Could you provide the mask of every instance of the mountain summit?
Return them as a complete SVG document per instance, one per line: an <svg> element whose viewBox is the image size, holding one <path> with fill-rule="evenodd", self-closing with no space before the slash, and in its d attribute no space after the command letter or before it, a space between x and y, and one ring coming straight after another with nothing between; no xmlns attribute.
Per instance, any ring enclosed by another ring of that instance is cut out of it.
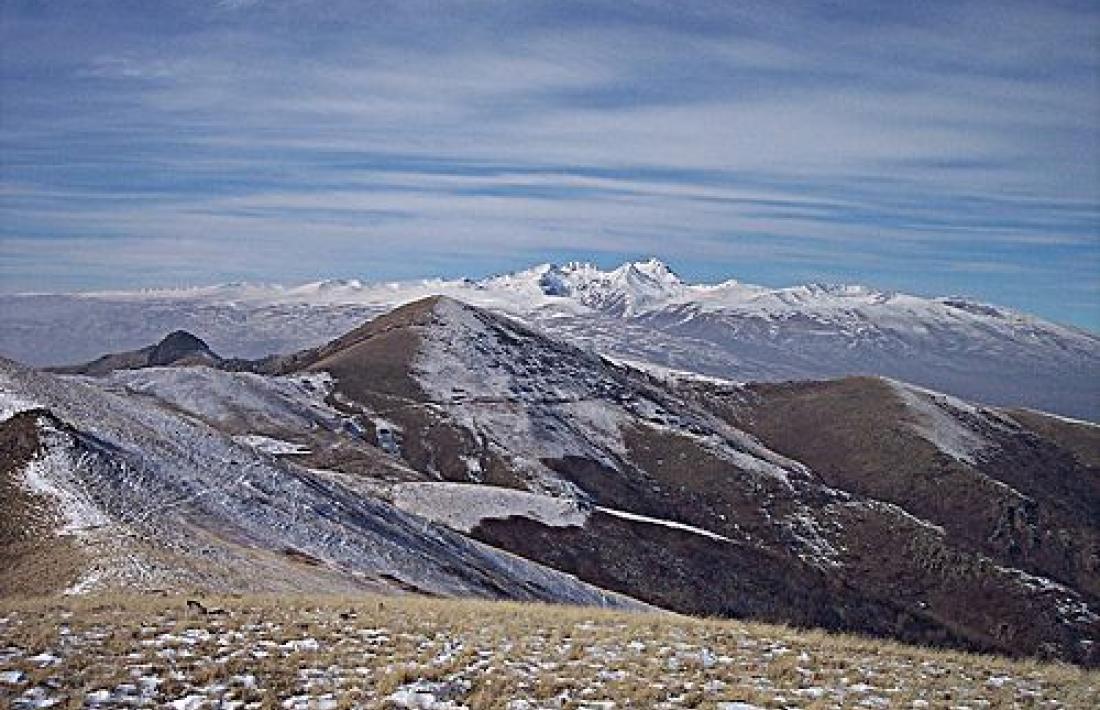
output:
<svg viewBox="0 0 1100 710"><path fill-rule="evenodd" d="M81 365L53 368L52 371L64 374L102 375L115 370L160 366L203 364L216 364L221 362L222 358L209 348L205 341L184 330L175 330L153 345L135 350L104 355L91 362Z"/></svg>
<svg viewBox="0 0 1100 710"><path fill-rule="evenodd" d="M186 331L178 330L169 334L152 348L148 355L148 364L155 366L171 365L186 359L195 359L216 361L220 359L203 340Z"/></svg>
<svg viewBox="0 0 1100 710"><path fill-rule="evenodd" d="M569 262L563 265L543 264L526 270L489 278L476 283L480 288L490 292L499 290L515 292L520 295L556 297L573 300L588 308L630 316L651 305L667 301L685 293L685 283L664 263L652 257L648 261L628 262L610 271L604 271L587 262Z"/></svg>

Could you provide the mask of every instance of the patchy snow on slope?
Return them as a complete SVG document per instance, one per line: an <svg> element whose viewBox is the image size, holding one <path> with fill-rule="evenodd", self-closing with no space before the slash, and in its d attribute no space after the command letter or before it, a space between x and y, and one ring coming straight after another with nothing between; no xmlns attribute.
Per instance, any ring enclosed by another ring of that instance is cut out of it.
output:
<svg viewBox="0 0 1100 710"><path fill-rule="evenodd" d="M90 458L71 469L76 486L112 524L118 549L124 549L127 533L168 554L169 561L158 568L177 574L177 583L216 583L274 590L303 589L362 590L363 581L384 573L439 595L498 596L634 607L638 602L586 585L574 577L498 551L443 529L426 538L421 532L423 521L378 500L238 443L204 423L129 392L113 393L81 378L61 378L0 360L0 375L18 385L17 395L42 402L53 414L81 433L80 450ZM316 568L280 562L288 549L321 561ZM42 475L51 485L59 482L52 469ZM122 562L105 570L110 580L116 567L130 569ZM149 588L141 582L124 586L132 589ZM278 555L255 554L264 549Z"/></svg>
<svg viewBox="0 0 1100 710"><path fill-rule="evenodd" d="M1100 428L1100 423L1087 421L1082 419L1074 418L1034 409L1026 407L1022 407L1023 410L1045 417L1057 420L1064 423L1079 426L1095 428Z"/></svg>
<svg viewBox="0 0 1100 710"><path fill-rule="evenodd" d="M972 419L983 416L977 407L954 397L933 392L892 380L886 380L913 415L913 430L944 453L968 464L975 464L978 456L994 445L990 440L964 425L960 419L964 417Z"/></svg>
<svg viewBox="0 0 1100 710"><path fill-rule="evenodd" d="M827 537L826 522L804 506L799 506L798 510L782 518L782 525L797 546L797 553L800 559L821 569L839 566L839 552Z"/></svg>
<svg viewBox="0 0 1100 710"><path fill-rule="evenodd" d="M744 386L745 382L738 382L725 378L702 374L692 371L673 368L642 360L609 356L604 356L609 362L642 372L660 381L673 382L679 382L683 381L707 383L724 387L737 387Z"/></svg>
<svg viewBox="0 0 1100 710"><path fill-rule="evenodd" d="M13 380L2 372L0 372L0 423L19 413L40 407L35 401L18 392L17 387Z"/></svg>
<svg viewBox="0 0 1100 710"><path fill-rule="evenodd" d="M914 524L924 528L941 538L947 534L944 527L912 514L897 504L873 499L865 500L844 501L836 505L854 508L861 508L885 512L890 515L899 516Z"/></svg>
<svg viewBox="0 0 1100 710"><path fill-rule="evenodd" d="M331 378L325 373L312 373L273 377L243 372L227 372L202 366L164 367L117 371L102 378L82 378L87 382L117 391L146 395L212 423L231 424L237 421L256 427L268 426L288 430L308 429L317 426L336 427L343 416L324 401L332 389Z"/></svg>
<svg viewBox="0 0 1100 710"><path fill-rule="evenodd" d="M478 484L439 482L422 483L412 482L396 484L393 489L394 504L404 511L445 525L460 532L470 532L485 519L506 519L510 517L523 517L551 527L583 526L589 515L588 511L581 509L576 501L523 491Z"/></svg>
<svg viewBox="0 0 1100 710"><path fill-rule="evenodd" d="M648 382L591 354L557 344L503 318L477 310L448 298L435 304L435 323L423 332L413 371L423 390L451 419L493 450L505 453L514 466L524 471L532 479L532 488L556 493L554 487L573 487L546 466L545 461L576 457L593 461L616 471L630 455L623 434L627 427L652 429L693 440L704 450L742 470L775 480L789 489L792 477L809 479L807 467L771 452L752 437L711 416L693 412L649 389Z"/></svg>
<svg viewBox="0 0 1100 710"><path fill-rule="evenodd" d="M618 385L610 379L592 380L594 360L564 347L554 347L524 329L446 298L435 305L437 323L425 333L412 372L428 396L457 424L472 432L476 438L505 451L522 452L533 475L547 473L539 459L582 456L599 461L609 461L608 453L624 451L620 429L625 414L604 397Z"/></svg>
<svg viewBox="0 0 1100 710"><path fill-rule="evenodd" d="M303 455L311 453L310 447L296 443L261 435L239 435L232 437L233 440L251 447L268 454L275 455Z"/></svg>
<svg viewBox="0 0 1100 710"><path fill-rule="evenodd" d="M645 427L692 440L709 453L746 472L773 479L788 488L792 488L792 477L803 480L809 480L813 477L808 467L801 463L770 450L749 434L715 418L710 418L706 422L681 420L680 416L665 410L654 402L642 399L631 403L629 410L643 419Z"/></svg>
<svg viewBox="0 0 1100 710"><path fill-rule="evenodd" d="M23 472L23 482L29 492L50 497L54 500L62 520L57 532L64 535L84 536L88 531L110 524L110 520L92 501L83 487L77 470L88 461L72 453L69 436L48 425L38 424L42 446L40 451L26 465Z"/></svg>
<svg viewBox="0 0 1100 710"><path fill-rule="evenodd" d="M999 572L1013 578L1024 587L1032 591L1053 596L1057 601L1056 609L1063 620L1072 623L1095 623L1098 619L1098 614L1092 610L1079 593L1058 582L1043 576L1032 574L1018 568L993 565Z"/></svg>

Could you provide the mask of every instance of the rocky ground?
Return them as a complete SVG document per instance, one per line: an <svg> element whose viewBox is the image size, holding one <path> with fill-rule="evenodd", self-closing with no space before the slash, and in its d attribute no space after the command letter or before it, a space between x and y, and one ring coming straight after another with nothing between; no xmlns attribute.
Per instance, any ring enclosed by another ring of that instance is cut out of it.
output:
<svg viewBox="0 0 1100 710"><path fill-rule="evenodd" d="M868 639L732 621L699 620L666 613L614 612L589 608L428 599L421 597L243 597L202 600L209 614L188 608L186 597L183 596L55 598L0 602L0 708L66 707L275 708L509 708L711 708L727 710L758 708L972 708L995 707L1087 708L1100 706L1100 674L1069 666L936 651Z"/></svg>

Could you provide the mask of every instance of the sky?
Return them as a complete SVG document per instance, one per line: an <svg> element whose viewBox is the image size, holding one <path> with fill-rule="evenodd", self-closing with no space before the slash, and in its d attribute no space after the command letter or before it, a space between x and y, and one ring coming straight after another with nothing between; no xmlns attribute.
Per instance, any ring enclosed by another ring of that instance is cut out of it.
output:
<svg viewBox="0 0 1100 710"><path fill-rule="evenodd" d="M388 280L432 276L482 276L550 261L587 260L606 267L655 255L691 281L737 280L777 286L811 281L857 283L920 294L961 294L1100 331L1100 4L1093 2L756 2L382 1L307 0L0 0L0 292L97 290L244 281L296 283L330 277Z"/></svg>

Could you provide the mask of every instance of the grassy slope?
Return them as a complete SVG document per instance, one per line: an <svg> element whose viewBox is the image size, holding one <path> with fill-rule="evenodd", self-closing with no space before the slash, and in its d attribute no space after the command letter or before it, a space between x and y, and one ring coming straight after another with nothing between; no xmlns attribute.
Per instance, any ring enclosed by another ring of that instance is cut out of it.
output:
<svg viewBox="0 0 1100 710"><path fill-rule="evenodd" d="M285 698L330 698L340 707L392 707L385 697L403 688L428 690L474 709L505 707L510 699L526 699L550 707L581 707L598 700L615 700L618 707L718 707L721 701L746 701L762 706L845 707L867 702L886 707L992 706L1097 707L1100 702L1100 674L1062 665L927 650L883 641L729 621L701 620L663 613L616 613L588 608L418 598L256 597L206 600L229 611L225 616L188 616L183 597L149 597L51 598L0 601L0 635L8 648L0 658L0 672L19 672L18 681L0 684L0 706L6 706L31 688L57 681L48 694L65 698L63 706L78 707L87 693L107 690L114 701L144 678L158 678L150 703L195 695L237 699L256 707L276 707ZM58 657L57 661L30 660L44 651Z"/></svg>

